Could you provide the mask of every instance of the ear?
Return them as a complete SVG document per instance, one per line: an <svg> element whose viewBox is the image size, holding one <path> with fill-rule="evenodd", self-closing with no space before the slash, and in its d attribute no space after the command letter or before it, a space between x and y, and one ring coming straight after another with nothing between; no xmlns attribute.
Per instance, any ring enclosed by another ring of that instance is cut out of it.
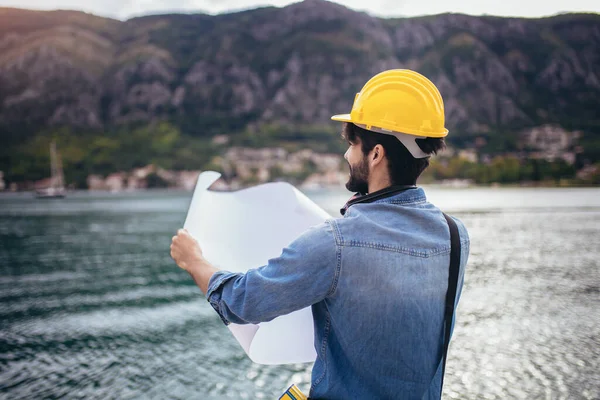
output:
<svg viewBox="0 0 600 400"><path fill-rule="evenodd" d="M382 162L386 154L385 155L385 150L382 145L378 144L372 149L370 156L370 163L373 167L376 166Z"/></svg>

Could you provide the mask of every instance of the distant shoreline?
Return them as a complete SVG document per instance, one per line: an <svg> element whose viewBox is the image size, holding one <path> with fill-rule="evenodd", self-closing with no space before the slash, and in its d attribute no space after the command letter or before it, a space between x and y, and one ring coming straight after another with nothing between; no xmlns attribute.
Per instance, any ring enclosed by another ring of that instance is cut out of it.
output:
<svg viewBox="0 0 600 400"><path fill-rule="evenodd" d="M505 188L517 189L521 188L526 189L548 189L552 188L559 189L586 188L600 188L600 185L569 183L558 183L560 184L542 183L535 184L529 183L514 183L492 184L458 184L439 182L424 183L417 184L417 186L428 188L445 189L466 189L488 188L507 189ZM73 189L67 190L67 196L69 193L108 194L114 195L142 193L162 192L183 193L192 193L194 189L187 189L179 187L158 187L154 188L141 188L120 190L118 191L93 189ZM306 186L298 185L297 188L302 191L314 191L345 190L344 186L336 185ZM7 190L0 191L0 196L7 195L16 195L35 194L35 190L17 190L15 191ZM260 185L260 184L231 188L220 187L217 191L228 191L241 190ZM273 182L265 182L264 184Z"/></svg>

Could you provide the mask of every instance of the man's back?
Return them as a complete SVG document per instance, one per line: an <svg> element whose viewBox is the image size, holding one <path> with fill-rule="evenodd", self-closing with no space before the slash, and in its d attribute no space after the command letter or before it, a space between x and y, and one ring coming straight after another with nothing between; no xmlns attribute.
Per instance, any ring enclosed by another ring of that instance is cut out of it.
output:
<svg viewBox="0 0 600 400"><path fill-rule="evenodd" d="M343 219L331 220L307 231L285 248L279 257L269 260L268 265L243 273L215 272L208 283L207 298L226 324L258 323L312 305L315 330L315 348L318 356L313 368L311 398L340 399L438 399L441 375L442 327L448 278L450 243L449 229L441 211L427 202L422 188L414 188L373 202L351 205ZM458 294L461 288L469 249L467 231L457 220L462 246Z"/></svg>
<svg viewBox="0 0 600 400"><path fill-rule="evenodd" d="M330 221L335 240L339 269L335 290L326 298L313 306L316 331L315 345L318 355L313 371L311 398L346 399L395 398L440 398L440 388L443 321L448 275L450 247L449 230L441 211L426 201L423 189L411 189L399 194L370 203L352 205L342 219ZM459 293L462 285L469 247L469 240L464 226L458 221L462 245Z"/></svg>

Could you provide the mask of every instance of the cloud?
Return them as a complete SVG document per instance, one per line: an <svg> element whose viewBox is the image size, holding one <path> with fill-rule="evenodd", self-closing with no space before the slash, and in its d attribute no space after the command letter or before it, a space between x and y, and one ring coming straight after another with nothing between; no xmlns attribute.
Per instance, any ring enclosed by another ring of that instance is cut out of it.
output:
<svg viewBox="0 0 600 400"><path fill-rule="evenodd" d="M445 0L372 0L368 1L360 0L339 0L338 3L354 9L368 12L373 15L385 17L423 15L447 12L459 12L477 15L484 14L496 15L527 16L532 17L550 15L565 11L583 11L600 12L600 3L596 0L571 0L567 3L549 0L544 2L537 0L505 0L498 2L490 2L478 0L456 0L452 2ZM292 0L135 0L89 0L85 2L78 0L0 0L0 6L39 9L67 9L80 10L100 15L121 19L125 19L139 15L175 12L197 13L201 12L214 14L235 10L254 8L268 5L283 6L296 2Z"/></svg>
<svg viewBox="0 0 600 400"><path fill-rule="evenodd" d="M125 19L135 15L151 14L172 12L201 13L217 14L221 13L272 5L281 7L292 3L295 1L287 0L281 0L267 1L261 3L251 0L154 0L135 0L135 4L128 8L123 7L119 10L118 17L121 19Z"/></svg>

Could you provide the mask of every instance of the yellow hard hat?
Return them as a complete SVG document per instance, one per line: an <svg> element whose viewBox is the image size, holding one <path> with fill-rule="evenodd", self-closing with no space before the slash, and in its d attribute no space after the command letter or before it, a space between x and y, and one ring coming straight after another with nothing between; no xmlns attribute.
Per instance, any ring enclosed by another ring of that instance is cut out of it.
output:
<svg viewBox="0 0 600 400"><path fill-rule="evenodd" d="M349 122L360 126L368 130L398 136L396 133L402 133L422 137L428 137L439 138L447 136L448 131L444 126L445 121L443 101L440 93L434 84L426 77L414 71L403 69L395 69L381 72L370 79L356 96L350 114L335 115L331 119L336 121Z"/></svg>

